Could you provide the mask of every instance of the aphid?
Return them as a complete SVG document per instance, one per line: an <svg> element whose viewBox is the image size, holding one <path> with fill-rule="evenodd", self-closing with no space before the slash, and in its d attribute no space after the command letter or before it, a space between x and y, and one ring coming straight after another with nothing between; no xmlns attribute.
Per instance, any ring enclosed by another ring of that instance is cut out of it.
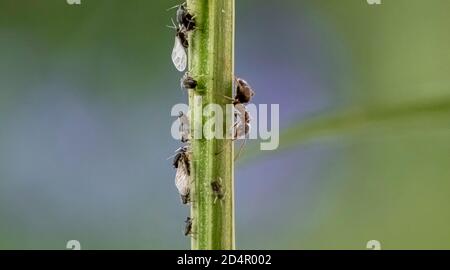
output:
<svg viewBox="0 0 450 270"><path fill-rule="evenodd" d="M190 202L190 159L188 155L188 147L184 146L177 150L175 156L173 160L173 165L176 170L175 184L181 197L182 204L186 204Z"/></svg>
<svg viewBox="0 0 450 270"><path fill-rule="evenodd" d="M188 142L190 138L190 123L189 119L187 115L180 111L179 114L178 118L180 122L179 131L181 135L181 142L184 143Z"/></svg>
<svg viewBox="0 0 450 270"><path fill-rule="evenodd" d="M235 94L234 104L246 104L250 102L255 93L249 84L244 80L240 78L236 78L236 96Z"/></svg>
<svg viewBox="0 0 450 270"><path fill-rule="evenodd" d="M219 180L214 180L216 181L211 182L211 186L213 193L215 197L214 203L215 203L217 199L222 200L224 200L223 199L225 195L222 184L221 185L221 180L219 177Z"/></svg>
<svg viewBox="0 0 450 270"><path fill-rule="evenodd" d="M189 72L186 72L182 78L181 77L180 84L181 88L186 89L194 89L197 87L198 83L194 78L190 76Z"/></svg>
<svg viewBox="0 0 450 270"><path fill-rule="evenodd" d="M187 65L187 56L186 49L187 49L189 45L188 40L188 35L186 30L184 26L180 26L176 27L174 22L172 20L173 26L169 27L172 28L176 30L175 42L173 48L171 57L174 64L177 69L181 72L182 72L186 69Z"/></svg>
<svg viewBox="0 0 450 270"><path fill-rule="evenodd" d="M192 234L192 221L193 219L189 217L187 217L185 221L185 224L184 235L187 236Z"/></svg>
<svg viewBox="0 0 450 270"><path fill-rule="evenodd" d="M183 25L187 30L188 31L194 30L195 28L195 16L189 13L186 2L183 3L175 6L168 9L169 10L173 10L171 9L177 8L176 16L178 24Z"/></svg>
<svg viewBox="0 0 450 270"><path fill-rule="evenodd" d="M186 2L180 5L179 5L176 13L177 17L177 22L181 25L183 25L186 29L188 31L194 30L195 26L195 23L194 16L192 15L188 12Z"/></svg>

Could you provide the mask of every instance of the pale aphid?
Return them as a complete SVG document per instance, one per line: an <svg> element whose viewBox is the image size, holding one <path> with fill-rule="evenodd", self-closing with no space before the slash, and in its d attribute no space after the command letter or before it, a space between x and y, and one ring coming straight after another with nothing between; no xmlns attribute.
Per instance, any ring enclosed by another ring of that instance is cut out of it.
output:
<svg viewBox="0 0 450 270"><path fill-rule="evenodd" d="M177 35L175 38L175 42L172 53L172 59L173 63L177 69L178 71L183 72L187 67L187 58L188 60L187 54L185 48L184 48L179 36Z"/></svg>
<svg viewBox="0 0 450 270"><path fill-rule="evenodd" d="M243 104L239 103L234 106L235 111L234 134L234 139L237 140L241 139L245 139L247 134L249 133L251 126L250 127L251 118L246 108Z"/></svg>
<svg viewBox="0 0 450 270"><path fill-rule="evenodd" d="M186 164L182 163L178 166L176 173L175 180L175 184L181 197L182 203L186 204L190 202L190 177L187 172L187 169Z"/></svg>
<svg viewBox="0 0 450 270"><path fill-rule="evenodd" d="M182 112L179 112L179 114L178 118L180 123L179 130L179 131L181 135L181 142L184 143L188 142L190 138L190 122L188 116Z"/></svg>
<svg viewBox="0 0 450 270"><path fill-rule="evenodd" d="M188 153L188 147L184 146L177 150L173 161L173 165L176 170L175 184L181 197L182 203L186 204L190 202L190 159Z"/></svg>

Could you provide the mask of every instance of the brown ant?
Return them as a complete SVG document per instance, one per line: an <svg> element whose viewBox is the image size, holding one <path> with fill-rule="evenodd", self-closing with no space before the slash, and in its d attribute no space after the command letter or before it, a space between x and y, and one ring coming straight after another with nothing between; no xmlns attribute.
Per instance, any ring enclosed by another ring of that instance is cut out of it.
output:
<svg viewBox="0 0 450 270"><path fill-rule="evenodd" d="M235 78L236 84L236 93L233 104L235 105L238 104L248 104L251 100L255 93L249 84L244 80L240 78Z"/></svg>
<svg viewBox="0 0 450 270"><path fill-rule="evenodd" d="M251 128L251 118L249 113L245 105L249 103L255 94L255 93L251 86L243 79L236 77L235 80L236 85L235 88L236 93L234 98L226 97L224 98L230 99L233 103L235 111L234 114L234 123L233 127L234 131L233 137L233 141L239 139L245 139L240 148L235 158L235 161L239 157L242 150L245 145L247 138ZM222 151L218 153L217 154L221 153Z"/></svg>

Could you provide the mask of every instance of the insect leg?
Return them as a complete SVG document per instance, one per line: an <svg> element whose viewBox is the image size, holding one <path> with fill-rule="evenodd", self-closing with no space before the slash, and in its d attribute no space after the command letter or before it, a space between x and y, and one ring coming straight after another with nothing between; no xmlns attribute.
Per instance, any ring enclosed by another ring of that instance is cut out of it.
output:
<svg viewBox="0 0 450 270"><path fill-rule="evenodd" d="M238 160L246 143L247 139L247 137L245 137L244 141L241 145L237 154L234 159L234 161Z"/></svg>

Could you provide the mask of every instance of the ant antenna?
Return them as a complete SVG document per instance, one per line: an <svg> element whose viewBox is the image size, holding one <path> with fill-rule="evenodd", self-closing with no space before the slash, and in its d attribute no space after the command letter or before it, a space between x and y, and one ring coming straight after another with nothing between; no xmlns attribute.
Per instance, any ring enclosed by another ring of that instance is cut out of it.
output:
<svg viewBox="0 0 450 270"><path fill-rule="evenodd" d="M175 150L175 154L167 158L167 160L169 160L173 158L179 154L181 152L185 152L181 150L188 148L186 147L188 146L182 146Z"/></svg>
<svg viewBox="0 0 450 270"><path fill-rule="evenodd" d="M176 5L167 9L166 10L166 11L170 11L171 10L179 7L181 5Z"/></svg>
<svg viewBox="0 0 450 270"><path fill-rule="evenodd" d="M173 9L177 8L181 6L185 6L186 5L186 1L178 5L176 5L166 10L167 11L169 11Z"/></svg>
<svg viewBox="0 0 450 270"><path fill-rule="evenodd" d="M166 27L176 30L178 30L178 26L177 28L176 25L172 18L171 17L172 26L166 25Z"/></svg>

